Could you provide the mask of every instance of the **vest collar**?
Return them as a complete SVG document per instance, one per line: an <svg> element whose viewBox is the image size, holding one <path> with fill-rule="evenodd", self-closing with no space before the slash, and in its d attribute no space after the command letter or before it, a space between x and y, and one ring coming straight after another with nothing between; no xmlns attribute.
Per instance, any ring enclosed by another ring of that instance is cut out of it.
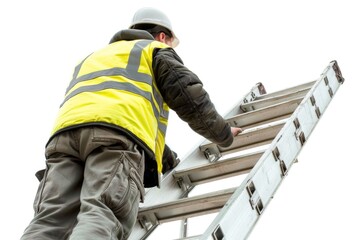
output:
<svg viewBox="0 0 360 240"><path fill-rule="evenodd" d="M124 40L128 41L140 39L145 39L154 40L153 36L151 34L144 30L132 29L126 29L118 32L113 36L109 43L110 44L119 41Z"/></svg>

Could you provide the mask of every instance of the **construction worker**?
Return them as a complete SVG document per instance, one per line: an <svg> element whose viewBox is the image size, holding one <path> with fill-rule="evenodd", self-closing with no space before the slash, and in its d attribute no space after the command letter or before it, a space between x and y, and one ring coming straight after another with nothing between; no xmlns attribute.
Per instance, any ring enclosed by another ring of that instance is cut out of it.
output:
<svg viewBox="0 0 360 240"><path fill-rule="evenodd" d="M223 147L231 145L234 136L242 132L241 128L230 127L218 113L198 77L183 65L182 61L173 49L179 42L166 15L157 9L143 7L136 12L129 28L116 33L107 46L89 55L76 67L62 103L45 151L46 165L34 202L35 215L22 236L21 240L48 239L77 239L127 239L136 221L139 203L144 200L144 187L159 186L165 143L165 136L170 108L196 132L211 141Z"/></svg>

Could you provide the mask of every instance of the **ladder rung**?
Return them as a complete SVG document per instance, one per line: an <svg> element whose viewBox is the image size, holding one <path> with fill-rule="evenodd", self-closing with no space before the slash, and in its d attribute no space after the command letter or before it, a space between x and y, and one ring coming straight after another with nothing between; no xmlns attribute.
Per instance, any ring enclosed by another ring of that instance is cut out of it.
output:
<svg viewBox="0 0 360 240"><path fill-rule="evenodd" d="M299 88L298 90L294 91L287 91L289 92L284 91L277 95L272 95L268 94L262 95L255 100L241 105L241 109L246 112L251 111L258 109L264 108L270 106L298 98L303 98L311 88L311 86L306 85L306 87L304 88Z"/></svg>
<svg viewBox="0 0 360 240"><path fill-rule="evenodd" d="M279 96L284 95L288 95L286 94L297 92L299 91L310 90L313 85L315 84L317 80L315 80L313 81L295 86L281 90L273 92L260 95L256 97L257 100Z"/></svg>
<svg viewBox="0 0 360 240"><path fill-rule="evenodd" d="M226 121L232 126L238 126L244 129L251 127L253 127L275 121L290 117L290 116L301 102L303 98L297 98L278 104L272 105L272 106L240 114L227 119Z"/></svg>
<svg viewBox="0 0 360 240"><path fill-rule="evenodd" d="M156 224L188 218L198 216L215 212L217 212L222 208L229 198L234 192L237 188L231 188L222 190L197 196L193 197L185 198L174 201L152 206L139 209L138 218L141 221L148 223L150 222L155 225Z"/></svg>
<svg viewBox="0 0 360 240"><path fill-rule="evenodd" d="M181 170L175 170L173 175L176 179L180 179L187 184L191 186L204 183L211 181L218 180L233 176L238 175L249 172L260 158L266 150L259 151L241 156L237 156L219 161Z"/></svg>
<svg viewBox="0 0 360 240"><path fill-rule="evenodd" d="M285 122L274 123L276 124L270 124L266 126L262 126L254 129L249 129L236 136L231 146L223 148L214 143L209 142L200 146L200 151L204 152L205 155L210 159L209 153L218 153L219 155L224 154L228 154L233 152L261 146L270 143L281 129L284 126Z"/></svg>

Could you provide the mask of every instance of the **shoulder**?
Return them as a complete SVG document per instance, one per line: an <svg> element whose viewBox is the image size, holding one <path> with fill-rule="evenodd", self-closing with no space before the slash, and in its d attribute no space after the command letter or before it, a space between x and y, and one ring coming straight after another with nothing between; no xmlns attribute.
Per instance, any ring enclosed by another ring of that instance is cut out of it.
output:
<svg viewBox="0 0 360 240"><path fill-rule="evenodd" d="M154 55L154 60L159 61L167 61L174 60L182 64L183 64L183 62L179 55L178 55L174 49L165 44L162 44L168 47L162 48L154 48L154 52L153 57Z"/></svg>

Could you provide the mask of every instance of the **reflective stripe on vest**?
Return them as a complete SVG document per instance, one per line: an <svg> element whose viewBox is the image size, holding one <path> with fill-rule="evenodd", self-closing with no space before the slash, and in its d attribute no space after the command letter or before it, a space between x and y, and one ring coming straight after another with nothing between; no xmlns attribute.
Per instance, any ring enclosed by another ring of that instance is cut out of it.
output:
<svg viewBox="0 0 360 240"><path fill-rule="evenodd" d="M112 81L103 82L103 83L95 85L80 87L69 94L68 93L77 83L97 78L103 76L114 76L118 75L141 82L148 84L152 84L152 76L142 73L140 73L137 71L140 65L140 60L143 48L152 42L145 40L143 41L138 41L134 46L130 53L129 60L126 68L113 68L90 73L76 78L83 63L86 59L81 62L75 69L75 71L73 75L73 79L70 83L66 91L66 96L63 102L60 106L61 107L67 100L76 95L83 92L98 91L111 88L113 89L124 90L135 93L144 97L151 102L155 116L158 120L160 113L155 106L150 93L142 90L133 85L129 83L123 83ZM157 90L153 92L156 101L160 109L162 116L167 119L169 114L168 110L163 109L163 104L162 97ZM163 134L165 135L166 129L167 127L159 121L158 121L158 125Z"/></svg>

